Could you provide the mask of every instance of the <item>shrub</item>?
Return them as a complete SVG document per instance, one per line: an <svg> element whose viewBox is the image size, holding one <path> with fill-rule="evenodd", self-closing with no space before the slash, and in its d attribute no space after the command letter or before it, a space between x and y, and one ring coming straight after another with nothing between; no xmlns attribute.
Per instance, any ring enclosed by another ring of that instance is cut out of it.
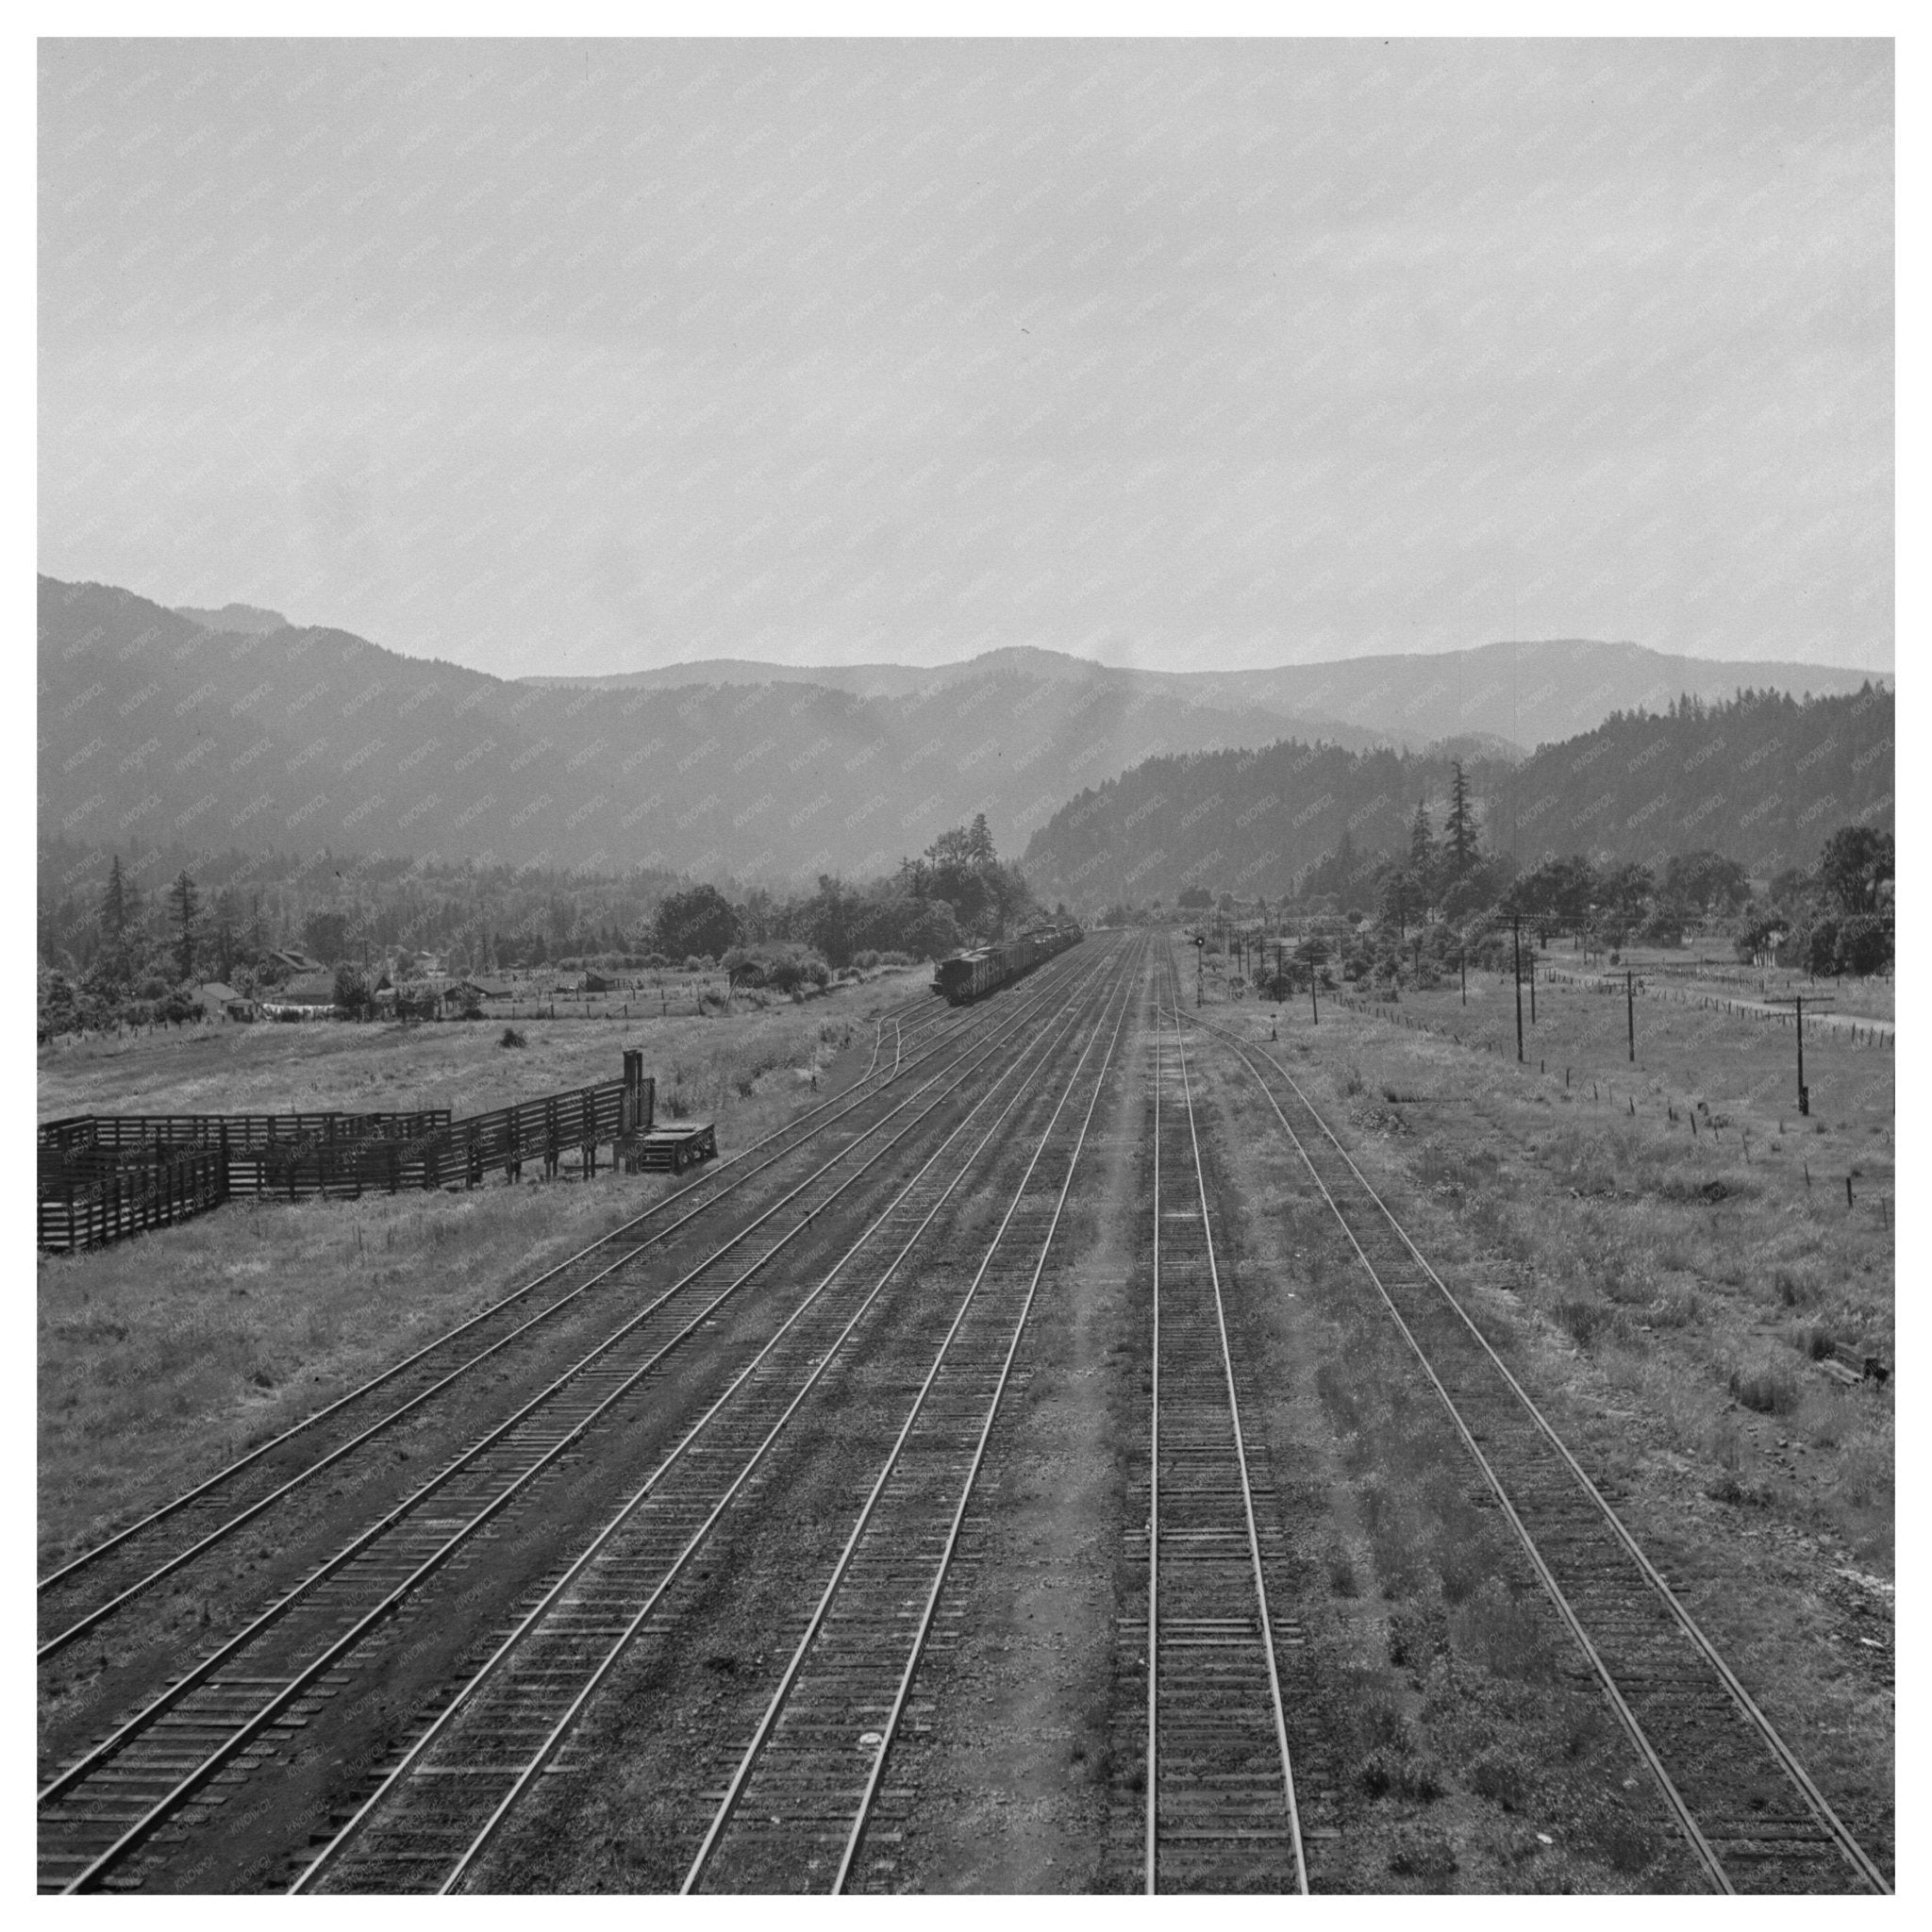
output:
<svg viewBox="0 0 1932 1932"><path fill-rule="evenodd" d="M499 1047L507 1049L526 1047L527 1042L525 1034L511 1026L506 1026L499 1041Z"/></svg>
<svg viewBox="0 0 1932 1932"><path fill-rule="evenodd" d="M1792 1335L1792 1345L1798 1352L1813 1361L1823 1360L1833 1354L1835 1339L1829 1329L1822 1324L1812 1323L1798 1325Z"/></svg>
<svg viewBox="0 0 1932 1932"><path fill-rule="evenodd" d="M1535 1788L1536 1781L1531 1765L1520 1753L1504 1744L1494 1744L1476 1754L1468 1767L1469 1787L1479 1795L1501 1805L1507 1810L1515 1810Z"/></svg>
<svg viewBox="0 0 1932 1932"><path fill-rule="evenodd" d="M1544 1621L1539 1602L1515 1600L1501 1580L1492 1578L1453 1615L1451 1625L1457 1650L1495 1675L1533 1682L1547 1681L1554 1675L1554 1661L1546 1640Z"/></svg>
<svg viewBox="0 0 1932 1932"><path fill-rule="evenodd" d="M1787 1414L1797 1406L1798 1392L1791 1377L1780 1368L1767 1365L1747 1370L1733 1368L1728 1380L1729 1393L1744 1407L1759 1413Z"/></svg>
<svg viewBox="0 0 1932 1932"><path fill-rule="evenodd" d="M1443 1795L1444 1786L1435 1760L1424 1753L1411 1752L1392 1753L1380 1748L1364 1760L1361 1775L1366 1789L1372 1776L1379 1782L1379 1790L1409 1802L1428 1805Z"/></svg>
<svg viewBox="0 0 1932 1932"><path fill-rule="evenodd" d="M1602 1302L1570 1296L1559 1302L1556 1311L1560 1322L1581 1346L1588 1347L1598 1335L1609 1329L1614 1322L1614 1311Z"/></svg>
<svg viewBox="0 0 1932 1932"><path fill-rule="evenodd" d="M1774 1281L1779 1304L1787 1308L1809 1306L1818 1299L1818 1286L1810 1280L1800 1280L1790 1269L1780 1268L1775 1271Z"/></svg>
<svg viewBox="0 0 1932 1932"><path fill-rule="evenodd" d="M1453 1845L1446 1833L1437 1827L1422 1824L1410 1824L1400 1827L1394 1835L1390 1858L1390 1869L1398 1874L1427 1879L1443 1879L1454 1874L1458 1867Z"/></svg>

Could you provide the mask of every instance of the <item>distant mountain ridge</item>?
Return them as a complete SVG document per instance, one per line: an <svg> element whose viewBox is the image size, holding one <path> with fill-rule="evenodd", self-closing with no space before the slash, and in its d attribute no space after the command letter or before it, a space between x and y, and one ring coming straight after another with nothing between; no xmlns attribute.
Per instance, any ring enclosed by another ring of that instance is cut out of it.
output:
<svg viewBox="0 0 1932 1932"><path fill-rule="evenodd" d="M112 586L67 584L40 579L40 816L48 835L89 846L330 849L619 871L637 865L779 885L832 872L861 877L888 869L981 810L1003 850L1016 850L1083 776L1103 777L1155 753L1241 745L1279 736L1285 720L1168 703L1112 679L1041 679L1018 669L975 673L957 683L874 698L807 683L618 690L510 683L446 662L403 657L341 630L282 626L221 631Z"/></svg>
<svg viewBox="0 0 1932 1932"><path fill-rule="evenodd" d="M174 613L211 631L240 634L265 635L283 628L291 628L288 619L278 612L240 603L231 603L218 609L206 609L190 607L175 607Z"/></svg>
<svg viewBox="0 0 1932 1932"><path fill-rule="evenodd" d="M1524 750L1587 732L1616 711L1660 710L1682 695L1715 704L1746 688L1824 695L1856 692L1866 680L1890 685L1890 674L1797 662L1714 660L1663 653L1630 642L1558 640L1493 643L1451 653L1361 658L1250 671L1153 671L1108 666L1068 654L1012 646L935 668L878 663L803 668L739 659L710 659L604 676L525 678L523 682L553 689L662 690L698 684L732 687L807 682L860 695L903 697L948 688L990 675L1022 675L1051 684L1119 685L1145 699L1289 720L1303 736L1417 750L1450 737L1483 736Z"/></svg>
<svg viewBox="0 0 1932 1932"><path fill-rule="evenodd" d="M1321 681L1352 666L1241 674L1120 672L1058 654L1014 649L932 672L881 665L825 672L847 688L746 665L696 684L507 681L448 662L403 656L340 629L291 626L251 606L177 613L117 587L39 579L39 819L45 836L90 847L386 854L617 872L641 867L783 886L827 873L867 878L983 810L1001 851L1016 854L1070 799L1153 758L1242 753L1291 740L1360 755L1399 743L1462 742L1478 759L1497 742L1479 707L1442 702L1445 659L1391 659L1363 685ZM1539 676L1605 667L1575 697L1600 724L1611 696L1669 682L1657 654L1554 658L1542 645ZM1394 718L1403 733L1334 719L1347 709ZM1748 668L1703 665L1707 683ZM1509 669L1525 690L1532 653ZM848 688L863 675L888 689Z"/></svg>

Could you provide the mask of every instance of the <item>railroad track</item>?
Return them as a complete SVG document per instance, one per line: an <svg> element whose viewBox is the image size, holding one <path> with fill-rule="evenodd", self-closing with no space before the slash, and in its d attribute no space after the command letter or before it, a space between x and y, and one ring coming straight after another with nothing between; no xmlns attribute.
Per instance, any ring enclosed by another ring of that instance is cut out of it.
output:
<svg viewBox="0 0 1932 1932"><path fill-rule="evenodd" d="M1145 1892L1308 1891L1276 1643L1301 1641L1298 1626L1278 1624L1270 1606L1264 1553L1278 1563L1280 1533L1273 1509L1257 1509L1257 1484L1242 1428L1185 1043L1178 1018L1158 1013L1154 1041L1151 1382L1147 1534Z"/></svg>
<svg viewBox="0 0 1932 1932"><path fill-rule="evenodd" d="M976 1033L943 1008L936 1016L918 1015L916 1028L938 1027L938 1033L908 1054L899 1015L883 1016L876 1030L872 1063L859 1080L736 1155L708 1167L693 1181L185 1492L42 1578L37 1586L40 1638L36 1660L43 1664L287 1500L304 1486L423 1418L428 1406L448 1399L519 1345L527 1348L538 1333L591 1314L592 1291L629 1284L638 1263L802 1151L831 1140L833 1157L864 1138L864 1114L894 1081L958 1049L970 1053ZM994 1022L1008 1032L1035 1008L1031 1004Z"/></svg>
<svg viewBox="0 0 1932 1932"><path fill-rule="evenodd" d="M1072 1010L1007 1065L860 1241L846 1251L771 1340L615 1513L587 1550L542 1593L297 1880L294 1891L456 1891L564 1748L588 1704L713 1539L721 1523L760 1474L789 1427L862 1331L891 1286L915 1270L942 1212L994 1149L1077 1024ZM874 1232L899 1243L876 1276L855 1265Z"/></svg>
<svg viewBox="0 0 1932 1932"><path fill-rule="evenodd" d="M731 1769L683 1882L682 1890L796 1891L824 1885L836 1894L863 1880L858 1861L958 1543L980 1469L1134 994L1136 974L1114 986L1086 1036L995 1232L924 1374L805 1627L743 1747L710 1761Z"/></svg>
<svg viewBox="0 0 1932 1932"><path fill-rule="evenodd" d="M1574 1642L1578 1645L1714 1890L1725 1893L1889 1892L1890 1886L1615 1511L1279 1060L1228 1028L1183 1015L1226 1043L1259 1087L1291 1145L1449 1414Z"/></svg>
<svg viewBox="0 0 1932 1932"><path fill-rule="evenodd" d="M980 1035L959 1067L944 1069L859 1137L868 1141L910 1108L913 1117L861 1160L841 1165L857 1140L758 1218L755 1227L780 1217L771 1244L740 1268L735 1236L413 1493L332 1555L245 1627L210 1650L122 1725L44 1783L40 1796L42 1887L72 1890L139 1881L128 1861L218 1777L232 1786L273 1732L306 1724L315 1702L342 1687L341 1668L445 1565L475 1551L478 1537L541 1493L535 1485L604 1445L621 1447L645 1419L656 1371L716 1318L716 1311L781 1256L808 1244L819 1217L901 1153L934 1133L933 1120L1036 1011L1032 1005ZM759 1304L760 1318L778 1320L780 1295ZM1058 996L1050 990L1037 1005L1051 1008Z"/></svg>

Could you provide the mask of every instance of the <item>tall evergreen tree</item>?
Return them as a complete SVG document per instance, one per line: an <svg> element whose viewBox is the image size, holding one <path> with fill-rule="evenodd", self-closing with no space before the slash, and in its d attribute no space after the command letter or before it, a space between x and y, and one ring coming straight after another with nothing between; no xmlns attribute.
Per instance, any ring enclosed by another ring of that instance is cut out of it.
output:
<svg viewBox="0 0 1932 1932"><path fill-rule="evenodd" d="M1434 859L1434 843L1424 800L1419 799L1410 830L1409 868L1419 886L1425 890L1432 874Z"/></svg>
<svg viewBox="0 0 1932 1932"><path fill-rule="evenodd" d="M1478 858L1478 833L1470 801L1469 790L1461 760L1453 759L1450 805L1444 826L1444 850L1452 876L1460 877L1469 872Z"/></svg>
<svg viewBox="0 0 1932 1932"><path fill-rule="evenodd" d="M194 926L199 911L199 892L193 881L184 868L168 890L167 899L170 914L178 930L175 943L179 977L185 980L192 978L195 948Z"/></svg>
<svg viewBox="0 0 1932 1932"><path fill-rule="evenodd" d="M128 915L126 883L117 853L112 859L98 915L100 934L105 946L116 952L125 944Z"/></svg>
<svg viewBox="0 0 1932 1932"><path fill-rule="evenodd" d="M984 811L974 814L967 838L967 855L974 868L983 871L990 869L995 861L996 853Z"/></svg>

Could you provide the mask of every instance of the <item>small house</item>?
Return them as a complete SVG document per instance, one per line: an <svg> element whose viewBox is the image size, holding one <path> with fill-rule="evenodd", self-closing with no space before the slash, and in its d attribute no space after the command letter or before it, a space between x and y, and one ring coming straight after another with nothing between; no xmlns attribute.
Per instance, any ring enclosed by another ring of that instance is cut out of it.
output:
<svg viewBox="0 0 1932 1932"><path fill-rule="evenodd" d="M280 986L262 990L258 1002L261 1012L271 1019L307 1019L331 1016L336 1008L336 997L333 974L317 968L314 972L295 976Z"/></svg>
<svg viewBox="0 0 1932 1932"><path fill-rule="evenodd" d="M237 992L232 987L219 981L208 981L196 988L194 998L207 1020L254 1020L257 1012L256 1002Z"/></svg>

